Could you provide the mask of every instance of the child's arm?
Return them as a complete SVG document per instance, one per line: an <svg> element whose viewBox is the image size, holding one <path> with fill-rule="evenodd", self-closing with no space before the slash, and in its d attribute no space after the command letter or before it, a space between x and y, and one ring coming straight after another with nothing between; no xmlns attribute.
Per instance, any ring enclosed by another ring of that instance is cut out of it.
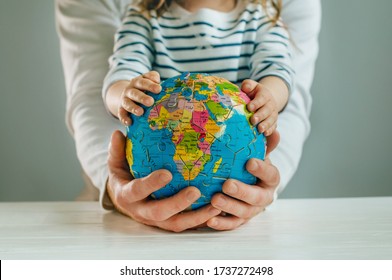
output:
<svg viewBox="0 0 392 280"><path fill-rule="evenodd" d="M143 112L142 108L137 104L142 104L147 106L152 105L151 97L147 98L143 91L147 91L155 92L155 89L149 87L148 80L159 83L160 79L158 73L150 75L154 58L154 47L151 42L150 38L152 31L149 19L144 17L138 5L130 5L119 28L116 33L115 37L114 50L109 60L110 64L110 68L103 82L102 93L103 100L109 112L116 117L125 125L132 124L128 114L130 112L140 116Z"/></svg>
<svg viewBox="0 0 392 280"><path fill-rule="evenodd" d="M267 24L269 20L267 16L267 21L262 21L256 35L255 42L256 42L254 52L250 59L250 80L249 85L245 86L248 82L244 80L242 88L244 92L249 94L252 100L248 105L248 109L255 113L251 120L252 124L257 125L259 131L263 133L267 136L271 135L277 126L278 113L283 110L288 100L289 93L293 83L293 77L294 73L292 67L290 40L288 32L280 20L275 24Z"/></svg>
<svg viewBox="0 0 392 280"><path fill-rule="evenodd" d="M281 78L274 76L266 76L258 82L251 80L245 80L242 84L241 89L252 99L247 106L248 110L255 113L254 114L251 119L251 123L258 126L259 133L263 133L267 136L271 135L277 126L278 113L281 112L286 105L288 100L289 92L287 85Z"/></svg>
<svg viewBox="0 0 392 280"><path fill-rule="evenodd" d="M131 113L140 117L143 113L143 108L137 104L142 104L146 106L152 106L154 101L153 98L144 93L143 91L149 91L153 93L159 93L161 90L159 73L155 71L151 71L147 73L134 78L129 81L123 80L118 81L112 84L108 89L105 100L106 105L111 114L117 117L124 125L128 126L132 123L128 113Z"/></svg>

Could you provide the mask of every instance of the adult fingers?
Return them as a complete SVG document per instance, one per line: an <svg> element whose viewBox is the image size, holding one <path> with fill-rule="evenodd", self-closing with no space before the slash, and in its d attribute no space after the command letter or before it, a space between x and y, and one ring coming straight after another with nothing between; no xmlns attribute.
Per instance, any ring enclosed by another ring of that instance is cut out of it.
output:
<svg viewBox="0 0 392 280"><path fill-rule="evenodd" d="M152 80L149 79L142 76L138 76L130 81L130 87L136 88L140 90L147 91L154 93L160 93L160 92L162 89L161 85Z"/></svg>
<svg viewBox="0 0 392 280"><path fill-rule="evenodd" d="M278 169L267 160L263 161L255 158L251 158L246 164L246 168L251 174L255 176L260 180L260 184L262 187L275 189L279 183L280 181L280 175Z"/></svg>
<svg viewBox="0 0 392 280"><path fill-rule="evenodd" d="M176 194L170 197L164 199L158 200L153 200L147 201L144 205L140 207L140 215L148 220L159 221L163 221L168 219L174 215L185 210L202 195L196 187L189 187L182 190Z"/></svg>
<svg viewBox="0 0 392 280"><path fill-rule="evenodd" d="M237 180L232 180L232 179L227 181L223 184L222 189L223 193L233 198L237 201L245 203L244 207L248 205L257 206L264 206L270 204L273 198L273 191L269 189L264 189L259 186L255 185L249 185ZM239 214L237 215L231 211L233 210L228 211L229 206L231 208L237 206L243 208L241 204L236 203L229 201L227 196L225 196L226 204L230 203L233 205L226 206L227 208L223 209L220 207L217 208L225 212L228 212L234 215L246 218L253 215L253 213ZM237 211L241 213L243 212L241 209ZM221 199L217 194L216 196Z"/></svg>
<svg viewBox="0 0 392 280"><path fill-rule="evenodd" d="M157 222L155 225L163 229L175 232L180 232L184 231L188 229L192 229L206 226L208 220L220 214L220 210L216 209L210 205L209 205L202 208L192 211L183 212L173 216L167 220L161 222Z"/></svg>
<svg viewBox="0 0 392 280"><path fill-rule="evenodd" d="M125 149L126 143L126 139L122 132L116 130L112 135L109 147L108 166L109 172L117 174L122 178L128 180L133 179L128 169L128 164L126 160L126 154Z"/></svg>
<svg viewBox="0 0 392 280"><path fill-rule="evenodd" d="M150 196L153 192L161 188L170 182L172 178L172 176L169 171L165 170L157 170L145 177L133 180L120 188L115 195L116 195L116 200L120 202L127 203L132 203L143 200Z"/></svg>
<svg viewBox="0 0 392 280"><path fill-rule="evenodd" d="M240 218L233 216L216 216L207 221L207 226L213 229L218 230L232 230L238 227L247 222L247 220L242 218Z"/></svg>
<svg viewBox="0 0 392 280"><path fill-rule="evenodd" d="M211 201L211 205L223 212L227 213L240 218L248 219L254 216L260 212L260 207L251 205L243 201L238 200L234 198L221 194L215 194ZM260 196L260 191L258 196ZM260 190L262 189L259 187Z"/></svg>

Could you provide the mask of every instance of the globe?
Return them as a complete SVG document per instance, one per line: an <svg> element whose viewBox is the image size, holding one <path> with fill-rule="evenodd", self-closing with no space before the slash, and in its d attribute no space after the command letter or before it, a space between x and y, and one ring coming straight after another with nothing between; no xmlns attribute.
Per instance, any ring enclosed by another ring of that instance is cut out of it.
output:
<svg viewBox="0 0 392 280"><path fill-rule="evenodd" d="M130 171L135 178L145 177L155 170L165 169L171 172L173 176L172 181L164 187L152 194L153 198L159 199L171 196L186 187L193 186L198 187L202 195L196 202L191 205L191 209L196 209L209 203L214 193L221 192L223 183L229 178L237 179L248 184L256 183L256 178L245 169L246 162L251 158L264 159L266 150L266 139L250 122L251 113L245 108L250 99L234 84L223 78L201 73L182 73L184 74L162 81L162 91L158 94L147 93L155 99L152 107L143 107L145 113L139 117L131 115L133 123L127 129L127 136L126 155Z"/></svg>

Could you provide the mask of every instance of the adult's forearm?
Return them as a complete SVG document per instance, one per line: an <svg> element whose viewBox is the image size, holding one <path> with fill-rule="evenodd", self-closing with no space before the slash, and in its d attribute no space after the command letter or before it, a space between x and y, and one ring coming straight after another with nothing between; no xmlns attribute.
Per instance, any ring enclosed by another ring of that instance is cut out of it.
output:
<svg viewBox="0 0 392 280"><path fill-rule="evenodd" d="M283 0L283 10L282 17L289 30L291 38L295 45L293 53L293 66L295 73L295 81L286 107L279 117L278 124L278 130L281 135L281 142L271 155L271 159L274 165L279 169L281 177L281 182L277 192L281 192L286 186L296 171L301 158L303 145L309 134L310 130L310 123L309 118L312 100L310 93L318 51L318 35L320 30L321 18L321 5L320 0Z"/></svg>
<svg viewBox="0 0 392 280"><path fill-rule="evenodd" d="M120 24L121 18L129 1L123 0L84 1L76 0L56 0L55 8L57 29L60 41L61 53L65 79L67 95L66 122L70 132L74 136L78 158L84 171L101 193L101 198L104 193L107 177L107 151L111 133L116 129L121 129L121 124L106 112L102 98L102 88L103 80L108 70L108 59L112 52L114 40L114 33Z"/></svg>

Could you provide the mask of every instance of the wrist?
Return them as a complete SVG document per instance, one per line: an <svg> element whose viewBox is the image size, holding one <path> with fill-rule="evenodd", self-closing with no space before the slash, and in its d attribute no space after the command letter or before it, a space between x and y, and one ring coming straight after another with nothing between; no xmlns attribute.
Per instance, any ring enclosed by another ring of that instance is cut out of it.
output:
<svg viewBox="0 0 392 280"><path fill-rule="evenodd" d="M289 89L286 83L280 77L272 76L267 76L259 81L263 88L265 88L270 91L272 97L277 105L278 111L279 112L281 112L287 104L289 95Z"/></svg>
<svg viewBox="0 0 392 280"><path fill-rule="evenodd" d="M104 101L109 111L114 117L118 118L118 109L121 105L121 97L124 91L128 86L129 85L129 81L121 80L114 83L109 87Z"/></svg>

